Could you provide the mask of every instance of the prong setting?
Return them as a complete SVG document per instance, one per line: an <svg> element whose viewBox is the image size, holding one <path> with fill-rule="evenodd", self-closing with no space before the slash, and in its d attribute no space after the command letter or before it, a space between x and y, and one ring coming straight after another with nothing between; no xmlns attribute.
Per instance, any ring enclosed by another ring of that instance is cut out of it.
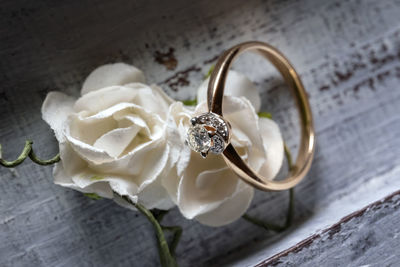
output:
<svg viewBox="0 0 400 267"><path fill-rule="evenodd" d="M190 122L192 125L188 130L186 142L189 147L193 150L200 153L203 158L205 158L210 151L214 154L220 154L223 152L230 140L230 132L231 130L229 122L225 121L225 119L218 115L213 113L208 112L190 119Z"/></svg>
<svg viewBox="0 0 400 267"><path fill-rule="evenodd" d="M206 158L208 154L208 152L200 152L200 155L203 157L201 158Z"/></svg>

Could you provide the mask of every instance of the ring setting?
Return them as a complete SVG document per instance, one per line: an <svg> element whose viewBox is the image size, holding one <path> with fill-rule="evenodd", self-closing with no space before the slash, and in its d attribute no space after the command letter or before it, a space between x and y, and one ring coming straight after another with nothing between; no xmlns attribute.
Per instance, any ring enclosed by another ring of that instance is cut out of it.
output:
<svg viewBox="0 0 400 267"><path fill-rule="evenodd" d="M228 121L227 121L221 116L211 112L207 112L195 117L190 120L192 126L188 129L187 134L186 142L190 148L196 152L200 153L203 158L206 158L209 152L216 154L221 154L229 143L231 134L231 127Z"/></svg>
<svg viewBox="0 0 400 267"><path fill-rule="evenodd" d="M186 142L191 149L200 153L203 158L207 157L208 153L220 154L229 168L240 178L245 182L263 191L280 191L289 189L300 183L310 169L315 149L315 133L313 123L312 114L307 94L299 76L287 58L275 48L265 43L255 41L251 41L236 45L224 52L219 58L210 76L208 85L207 98L208 112L200 115L191 119L191 126L187 132ZM230 143L231 129L229 122L224 119L222 110L225 84L228 72L232 64L238 56L247 51L256 53L262 56L275 66L280 73L287 84L295 100L299 115L300 129L300 143L296 161L285 179L277 181L271 180L251 168L246 161L239 154L235 147Z"/></svg>

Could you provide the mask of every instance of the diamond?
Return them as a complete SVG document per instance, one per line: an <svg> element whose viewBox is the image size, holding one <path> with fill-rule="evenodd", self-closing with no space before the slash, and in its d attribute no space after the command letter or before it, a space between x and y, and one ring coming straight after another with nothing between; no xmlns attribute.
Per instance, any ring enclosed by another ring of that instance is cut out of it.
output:
<svg viewBox="0 0 400 267"><path fill-rule="evenodd" d="M202 125L196 125L194 126L189 128L188 132L187 133L187 140L189 147L193 150L197 152L208 152L211 146L211 138L208 133L207 129Z"/></svg>
<svg viewBox="0 0 400 267"><path fill-rule="evenodd" d="M186 140L189 147L193 150L200 153L205 158L210 150L213 154L221 154L224 150L230 138L230 127L229 122L225 121L223 118L216 114L208 112L200 115L191 119L190 121L192 125L188 130Z"/></svg>
<svg viewBox="0 0 400 267"><path fill-rule="evenodd" d="M212 145L210 149L211 152L215 154L219 154L223 152L225 144L224 145L224 140L221 136L217 135L214 135L212 138Z"/></svg>

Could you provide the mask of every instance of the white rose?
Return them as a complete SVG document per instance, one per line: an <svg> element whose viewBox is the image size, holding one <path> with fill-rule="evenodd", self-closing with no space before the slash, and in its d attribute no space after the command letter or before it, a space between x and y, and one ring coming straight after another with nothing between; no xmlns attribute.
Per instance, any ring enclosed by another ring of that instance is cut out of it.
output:
<svg viewBox="0 0 400 267"><path fill-rule="evenodd" d="M103 197L112 198L114 191L121 195L127 195L134 201L139 201L148 208L168 209L174 205L171 201L159 178L165 176L175 163L173 159L176 152L173 137L167 140L167 119L169 107L173 101L158 87L145 85L144 74L134 67L121 63L102 66L92 72L86 80L81 91L81 98L75 99L59 92L50 92L43 103L42 110L43 119L49 124L54 131L59 144L61 160L54 168L55 183L64 186L88 193L95 193Z"/></svg>
<svg viewBox="0 0 400 267"><path fill-rule="evenodd" d="M226 165L222 157L210 154L205 160L184 145L190 118L197 114L206 112L206 106L204 101L194 109L186 107L180 102L173 102L158 86L148 86L144 84L144 77L141 71L132 66L119 63L102 66L91 73L84 83L79 100L58 92L49 92L42 106L43 119L52 127L59 143L61 160L54 168L55 183L87 193L95 193L103 197L112 198L114 191L144 205L148 208L168 209L177 204L184 217L212 226L224 225L237 219L246 211L252 199L254 192L253 188L240 180ZM231 122L233 129L232 143L253 168L260 171L269 179L273 179L280 169L283 159L283 143L279 128L273 121L265 118L258 118L254 105L258 110L260 101L257 91L252 83L243 75L231 72L227 81L227 95L224 100L224 116ZM206 89L204 83L198 90L199 102ZM116 198L117 203L125 205L120 199Z"/></svg>
<svg viewBox="0 0 400 267"><path fill-rule="evenodd" d="M239 218L247 209L253 197L254 189L238 178L226 165L222 157L210 154L204 160L198 153L192 152L186 145L182 150L176 166L172 169L170 175L163 177L163 184L169 193L172 199L178 206L182 214L189 219L195 219L204 224L211 226L219 226L227 224ZM253 84L243 75L234 72L228 75L226 90L229 95L224 97L223 113L225 118L231 123L233 131L232 143L241 155L250 165L254 170L259 171L268 179L273 179L280 170L284 158L283 140L278 125L270 119L264 118L258 118L254 107L247 98L251 99L260 105L259 96ZM168 121L170 131L176 131L170 135L179 134L182 143L185 139L187 130L190 126L190 118L194 116L207 111L204 99L206 86L203 82L198 91L198 99L200 103L195 110L190 109L177 102L172 104ZM237 97L241 94L245 97Z"/></svg>

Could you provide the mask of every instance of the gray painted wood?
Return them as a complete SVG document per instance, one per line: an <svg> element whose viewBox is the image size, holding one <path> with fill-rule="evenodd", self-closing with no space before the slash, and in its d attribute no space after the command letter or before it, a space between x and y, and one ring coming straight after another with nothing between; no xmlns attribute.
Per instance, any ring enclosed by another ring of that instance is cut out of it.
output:
<svg viewBox="0 0 400 267"><path fill-rule="evenodd" d="M297 266L299 262L303 266L398 266L400 259L399 251L400 247L399 239L400 227L398 223L400 204L400 191L397 192L380 201L371 204L359 211L353 213L347 216L331 227L325 229L322 233L311 236L295 246L274 256L256 266L266 266Z"/></svg>
<svg viewBox="0 0 400 267"><path fill-rule="evenodd" d="M317 140L316 158L308 178L296 188L296 224L284 233L277 235L258 228L242 220L221 228L210 228L182 218L176 209L166 217L166 223L183 225L184 233L177 252L181 266L253 265L264 260L338 221L344 216L400 188L400 115L400 2L395 0L335 1L306 0L302 1L182 1L117 1L68 1L61 3L50 1L3 1L0 10L0 141L4 146L4 158L13 158L19 153L26 138L34 139L34 147L40 156L49 157L57 152L56 142L48 126L41 119L40 108L47 91L58 90L76 96L86 75L100 64L123 61L143 69L149 82L159 83L169 95L178 99L191 99L211 64L223 49L240 42L255 39L268 42L276 46L289 57L301 76L308 92L315 117ZM27 162L13 170L0 168L0 266L155 266L159 264L151 227L141 215L121 208L108 200L92 201L76 192L52 184L51 167L42 167ZM264 110L272 112L292 150L296 150L298 139L297 119L293 103L277 73L259 59L249 56L236 63L235 68L250 75L262 92ZM284 219L287 199L287 193L258 193L248 213L264 219L279 222ZM310 253L311 263L322 264L324 259ZM397 238L386 246L400 243ZM376 229L384 223L377 219Z"/></svg>

